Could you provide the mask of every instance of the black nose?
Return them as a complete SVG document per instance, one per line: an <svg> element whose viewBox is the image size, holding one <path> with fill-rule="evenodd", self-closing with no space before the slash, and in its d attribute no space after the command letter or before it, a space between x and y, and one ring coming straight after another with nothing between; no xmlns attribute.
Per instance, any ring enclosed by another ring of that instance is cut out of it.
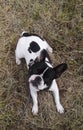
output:
<svg viewBox="0 0 83 130"><path fill-rule="evenodd" d="M30 59L30 62L34 61L32 60L34 59Z"/></svg>

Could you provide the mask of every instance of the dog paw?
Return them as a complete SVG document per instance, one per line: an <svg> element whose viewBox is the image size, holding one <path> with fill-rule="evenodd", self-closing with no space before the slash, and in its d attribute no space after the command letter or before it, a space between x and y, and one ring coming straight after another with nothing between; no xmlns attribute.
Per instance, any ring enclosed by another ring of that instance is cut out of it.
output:
<svg viewBox="0 0 83 130"><path fill-rule="evenodd" d="M60 104L55 107L57 107L57 111L61 114L65 113L64 112L64 109L62 105Z"/></svg>
<svg viewBox="0 0 83 130"><path fill-rule="evenodd" d="M53 49L51 47L50 52L53 53Z"/></svg>
<svg viewBox="0 0 83 130"><path fill-rule="evenodd" d="M37 115L38 111L38 107L37 106L33 106L32 111L33 115Z"/></svg>
<svg viewBox="0 0 83 130"><path fill-rule="evenodd" d="M53 49L50 47L48 50L47 48L48 52L53 53Z"/></svg>
<svg viewBox="0 0 83 130"><path fill-rule="evenodd" d="M16 60L16 64L19 65L21 64L21 60L17 59L19 60Z"/></svg>

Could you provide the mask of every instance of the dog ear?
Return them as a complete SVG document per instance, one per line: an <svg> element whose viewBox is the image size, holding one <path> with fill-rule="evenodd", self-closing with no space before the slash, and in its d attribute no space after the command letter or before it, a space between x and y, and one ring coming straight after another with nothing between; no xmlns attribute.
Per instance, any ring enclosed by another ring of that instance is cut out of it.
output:
<svg viewBox="0 0 83 130"><path fill-rule="evenodd" d="M55 78L59 78L63 72L67 69L67 64L65 63L63 63L59 65L53 68L53 69L55 72Z"/></svg>
<svg viewBox="0 0 83 130"><path fill-rule="evenodd" d="M44 49L43 49L40 54L35 60L35 62L38 62L45 61L46 55L47 55L47 51Z"/></svg>
<svg viewBox="0 0 83 130"><path fill-rule="evenodd" d="M39 57L40 61L45 61L45 60L47 54L47 52L44 48L41 52Z"/></svg>
<svg viewBox="0 0 83 130"><path fill-rule="evenodd" d="M41 52L39 57L38 57L40 62L43 61L45 61L46 57L51 64L52 62L50 58L49 53L48 54L47 50L43 49Z"/></svg>

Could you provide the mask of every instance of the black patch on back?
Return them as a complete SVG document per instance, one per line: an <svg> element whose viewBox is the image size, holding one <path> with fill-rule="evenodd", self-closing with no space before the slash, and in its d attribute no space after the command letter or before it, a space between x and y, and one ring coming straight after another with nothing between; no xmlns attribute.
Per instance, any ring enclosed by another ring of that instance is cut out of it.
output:
<svg viewBox="0 0 83 130"><path fill-rule="evenodd" d="M40 46L35 42L33 40L30 44L30 47L28 49L29 53L34 52L35 53L40 50Z"/></svg>
<svg viewBox="0 0 83 130"><path fill-rule="evenodd" d="M29 46L28 50L30 54L31 52L31 50Z"/></svg>
<svg viewBox="0 0 83 130"><path fill-rule="evenodd" d="M31 82L33 85L33 86L38 87L38 85L40 85L42 79L40 78L42 77L37 76L34 81L33 79Z"/></svg>

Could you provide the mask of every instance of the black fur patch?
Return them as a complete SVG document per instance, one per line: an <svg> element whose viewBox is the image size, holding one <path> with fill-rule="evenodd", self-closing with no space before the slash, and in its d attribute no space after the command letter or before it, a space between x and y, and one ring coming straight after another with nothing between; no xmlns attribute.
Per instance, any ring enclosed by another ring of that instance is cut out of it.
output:
<svg viewBox="0 0 83 130"><path fill-rule="evenodd" d="M46 84L48 86L48 90L49 89L51 85L54 78L54 75L55 73L52 68L49 67L46 72L45 72L43 76L44 84Z"/></svg>
<svg viewBox="0 0 83 130"><path fill-rule="evenodd" d="M30 47L28 49L29 53L34 52L35 53L40 50L40 46L35 42L33 40L30 44Z"/></svg>
<svg viewBox="0 0 83 130"><path fill-rule="evenodd" d="M41 83L41 79L42 81L41 77L37 76L34 81L33 79L31 82L33 85L33 86L38 87L38 85L42 84Z"/></svg>
<svg viewBox="0 0 83 130"><path fill-rule="evenodd" d="M66 63L62 63L62 64L57 65L59 66L54 67L53 71L55 71L55 78L59 78L62 74L67 68L67 64Z"/></svg>
<svg viewBox="0 0 83 130"><path fill-rule="evenodd" d="M57 66L53 68L51 68L49 67L46 72L45 72L43 76L44 82L47 86L50 86L52 83L53 79L55 79L59 78L62 74L67 68L67 64L65 63L61 63L63 64L60 64Z"/></svg>
<svg viewBox="0 0 83 130"><path fill-rule="evenodd" d="M51 63L52 63L52 62L48 53L44 48L41 52L40 56L40 60L43 61L45 61L45 58L48 58L49 61L47 62Z"/></svg>
<svg viewBox="0 0 83 130"><path fill-rule="evenodd" d="M27 37L30 35L26 32L25 33L24 32L22 36Z"/></svg>
<svg viewBox="0 0 83 130"><path fill-rule="evenodd" d="M29 46L28 50L30 54L31 52L31 50Z"/></svg>
<svg viewBox="0 0 83 130"><path fill-rule="evenodd" d="M38 35L36 34L30 34L26 32L25 33L24 32L22 36L27 37L31 36L35 36L39 37L43 42L45 40Z"/></svg>
<svg viewBox="0 0 83 130"><path fill-rule="evenodd" d="M30 65L29 72L30 75L37 74L42 74L44 70L48 67L46 63L43 61L39 62L34 63L31 67Z"/></svg>
<svg viewBox="0 0 83 130"><path fill-rule="evenodd" d="M34 60L32 59L30 59L29 66L29 67L33 65L34 64Z"/></svg>

